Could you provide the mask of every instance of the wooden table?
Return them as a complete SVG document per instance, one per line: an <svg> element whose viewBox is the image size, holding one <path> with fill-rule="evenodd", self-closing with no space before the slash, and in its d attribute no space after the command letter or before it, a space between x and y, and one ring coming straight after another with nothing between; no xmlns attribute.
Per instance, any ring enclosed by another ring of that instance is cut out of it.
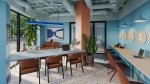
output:
<svg viewBox="0 0 150 84"><path fill-rule="evenodd" d="M114 46L115 45L110 45L114 50L118 52L120 56L121 56L129 62L137 69L150 80L150 58L148 58L144 56L141 58L143 59L139 58L134 58L133 55L137 55L139 54L131 50L126 48L122 49Z"/></svg>

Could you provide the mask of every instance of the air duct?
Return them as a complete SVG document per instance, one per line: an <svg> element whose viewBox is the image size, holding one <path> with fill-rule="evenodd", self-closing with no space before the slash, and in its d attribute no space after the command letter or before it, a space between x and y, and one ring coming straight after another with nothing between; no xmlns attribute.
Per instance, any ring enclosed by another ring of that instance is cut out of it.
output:
<svg viewBox="0 0 150 84"><path fill-rule="evenodd" d="M74 6L70 4L68 0L63 0L63 3L66 8L71 14L75 16L75 10Z"/></svg>
<svg viewBox="0 0 150 84"><path fill-rule="evenodd" d="M107 10L101 10L97 11L93 11L93 15L103 15L108 16L109 15L109 11ZM72 14L68 13L59 13L59 16L74 16ZM58 14L56 12L55 14L51 14L49 18L58 17Z"/></svg>
<svg viewBox="0 0 150 84"><path fill-rule="evenodd" d="M96 11L93 11L93 15L103 15L108 16L109 15L109 11L107 10L100 10Z"/></svg>
<svg viewBox="0 0 150 84"><path fill-rule="evenodd" d="M32 12L32 7L26 2L22 0L14 0L17 4L25 8L25 12L30 13Z"/></svg>
<svg viewBox="0 0 150 84"><path fill-rule="evenodd" d="M103 9L110 8L110 5L108 4L102 4L100 5L93 5L92 9Z"/></svg>
<svg viewBox="0 0 150 84"><path fill-rule="evenodd" d="M113 7L117 5L117 0L109 0L109 4L112 8Z"/></svg>
<svg viewBox="0 0 150 84"><path fill-rule="evenodd" d="M59 16L74 16L72 14L68 13L59 13ZM54 13L49 16L51 17L49 18L58 17L58 14L56 13Z"/></svg>

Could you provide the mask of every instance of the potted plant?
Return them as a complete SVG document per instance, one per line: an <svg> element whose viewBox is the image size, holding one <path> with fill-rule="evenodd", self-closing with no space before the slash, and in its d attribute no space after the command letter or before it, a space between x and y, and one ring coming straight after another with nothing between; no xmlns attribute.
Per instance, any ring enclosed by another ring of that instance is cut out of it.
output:
<svg viewBox="0 0 150 84"><path fill-rule="evenodd" d="M94 55L98 49L98 46L96 45L97 37L96 36L92 36L88 37L84 34L83 35L84 44L84 48L86 51L86 63L92 63L90 64L94 63Z"/></svg>
<svg viewBox="0 0 150 84"><path fill-rule="evenodd" d="M72 48L74 49L76 45L79 45L80 43L80 41L76 41L78 40L74 38L72 41Z"/></svg>
<svg viewBox="0 0 150 84"><path fill-rule="evenodd" d="M35 46L36 44L37 34L37 30L41 30L42 28L42 26L37 24L28 24L26 28L24 30L25 32L23 36L24 36L26 43L27 46ZM29 18L30 21L35 21L35 18L31 18L33 17Z"/></svg>

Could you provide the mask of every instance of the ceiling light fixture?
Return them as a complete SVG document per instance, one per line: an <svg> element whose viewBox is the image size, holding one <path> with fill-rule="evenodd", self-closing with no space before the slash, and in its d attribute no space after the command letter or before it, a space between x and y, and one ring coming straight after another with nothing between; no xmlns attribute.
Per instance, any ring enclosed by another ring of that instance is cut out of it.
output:
<svg viewBox="0 0 150 84"><path fill-rule="evenodd" d="M118 22L119 24L118 19L118 12L117 15L117 27L114 29L120 29L119 25Z"/></svg>
<svg viewBox="0 0 150 84"><path fill-rule="evenodd" d="M140 15L138 19L133 22L146 22L148 20L144 18L143 18L141 14L141 10L140 13ZM141 5L141 0L140 1L140 7Z"/></svg>
<svg viewBox="0 0 150 84"><path fill-rule="evenodd" d="M122 27L125 27L129 25L125 22L125 5L124 8L124 24L123 22Z"/></svg>

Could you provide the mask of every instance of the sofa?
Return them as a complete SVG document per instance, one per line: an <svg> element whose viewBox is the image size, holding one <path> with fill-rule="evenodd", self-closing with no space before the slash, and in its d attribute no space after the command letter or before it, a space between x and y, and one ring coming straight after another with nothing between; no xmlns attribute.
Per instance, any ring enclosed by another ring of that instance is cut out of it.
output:
<svg viewBox="0 0 150 84"><path fill-rule="evenodd" d="M60 47L59 42L45 42L44 45L39 49L41 50L52 49L57 48L61 48L61 45Z"/></svg>

